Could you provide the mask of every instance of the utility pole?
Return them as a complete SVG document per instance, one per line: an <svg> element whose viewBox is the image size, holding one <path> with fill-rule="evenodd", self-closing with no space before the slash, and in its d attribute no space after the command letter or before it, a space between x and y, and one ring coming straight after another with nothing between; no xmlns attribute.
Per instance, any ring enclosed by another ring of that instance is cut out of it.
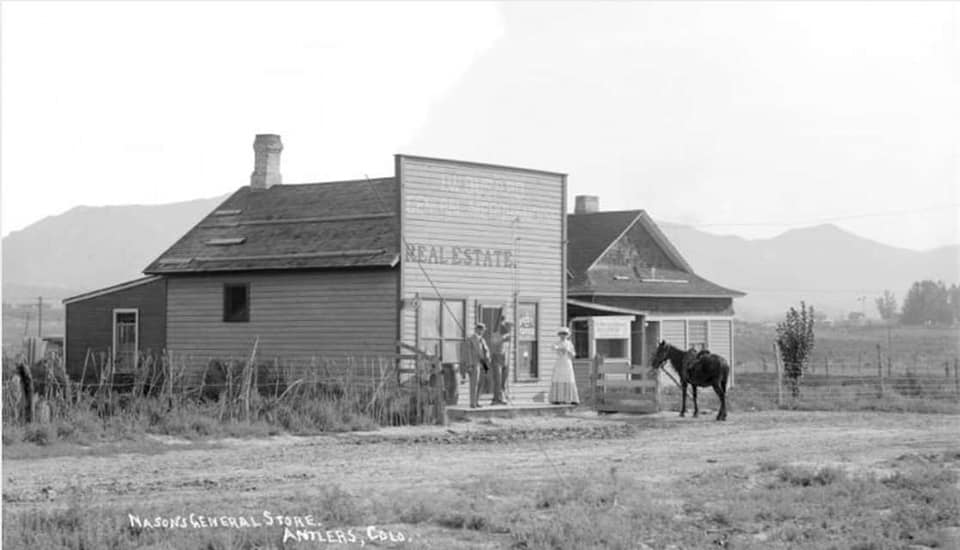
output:
<svg viewBox="0 0 960 550"><path fill-rule="evenodd" d="M43 299L41 295L38 299L38 339L42 337L42 311Z"/></svg>

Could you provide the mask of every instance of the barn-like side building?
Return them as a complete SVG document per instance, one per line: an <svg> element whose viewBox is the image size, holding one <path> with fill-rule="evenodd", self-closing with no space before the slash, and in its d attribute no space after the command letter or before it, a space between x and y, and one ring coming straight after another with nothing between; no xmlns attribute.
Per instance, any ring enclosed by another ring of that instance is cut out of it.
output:
<svg viewBox="0 0 960 550"><path fill-rule="evenodd" d="M577 196L574 214L568 215L568 316L572 322L576 347L582 357L592 357L597 354L632 365L649 366L650 357L658 342L663 340L682 348L707 348L734 363L734 299L746 294L716 284L698 275L644 210L599 211L597 196ZM587 384L588 373L582 368L576 373L583 386Z"/></svg>

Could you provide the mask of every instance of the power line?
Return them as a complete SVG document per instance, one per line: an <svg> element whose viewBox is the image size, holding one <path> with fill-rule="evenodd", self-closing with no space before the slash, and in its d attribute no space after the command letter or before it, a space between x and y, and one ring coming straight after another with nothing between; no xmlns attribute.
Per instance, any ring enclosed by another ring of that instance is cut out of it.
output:
<svg viewBox="0 0 960 550"><path fill-rule="evenodd" d="M960 202L955 202L946 205L942 205L920 208L896 210L855 214L802 221L768 221L713 223L691 224L676 222L668 222L677 225L684 225L695 228L712 227L735 227L762 226L779 227L800 225L801 226L836 221L874 217L885 217L913 213L956 208L960 208Z"/></svg>

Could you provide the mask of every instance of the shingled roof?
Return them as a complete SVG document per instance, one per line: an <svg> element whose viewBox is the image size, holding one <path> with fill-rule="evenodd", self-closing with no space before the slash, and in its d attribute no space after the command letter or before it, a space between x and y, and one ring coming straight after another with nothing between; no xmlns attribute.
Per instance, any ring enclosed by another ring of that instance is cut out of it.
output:
<svg viewBox="0 0 960 550"><path fill-rule="evenodd" d="M641 210L596 212L568 215L568 268L572 277L568 287L568 294L572 296L597 295L648 296L655 297L742 297L744 293L717 285L695 274L691 267L645 211ZM634 266L619 266L595 265L598 259L619 239L638 223L649 234L661 249L679 269L641 268Z"/></svg>
<svg viewBox="0 0 960 550"><path fill-rule="evenodd" d="M284 184L262 189L245 186L237 191L193 228L144 270L145 274L159 274L288 269L395 266L399 259L399 227L397 183L393 178L371 179L295 185Z"/></svg>

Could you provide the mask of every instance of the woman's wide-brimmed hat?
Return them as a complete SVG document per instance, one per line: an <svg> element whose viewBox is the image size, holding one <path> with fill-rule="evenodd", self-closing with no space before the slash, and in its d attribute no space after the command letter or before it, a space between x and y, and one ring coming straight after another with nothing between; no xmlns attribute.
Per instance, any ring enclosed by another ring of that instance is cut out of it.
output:
<svg viewBox="0 0 960 550"><path fill-rule="evenodd" d="M566 327L562 327L558 329L557 334L560 335L569 335L570 333L570 329Z"/></svg>

